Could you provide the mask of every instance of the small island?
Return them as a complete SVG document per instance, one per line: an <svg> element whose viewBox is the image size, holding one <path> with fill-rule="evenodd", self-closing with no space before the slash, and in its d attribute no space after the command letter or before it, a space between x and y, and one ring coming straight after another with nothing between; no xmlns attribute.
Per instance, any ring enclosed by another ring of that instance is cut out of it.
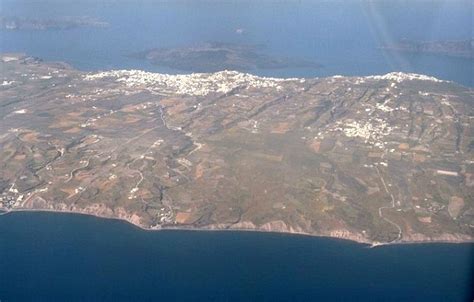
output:
<svg viewBox="0 0 474 302"><path fill-rule="evenodd" d="M108 23L94 18L86 17L67 17L51 19L28 18L20 17L16 17L0 16L0 29L3 30L64 30L71 29L79 27L107 27Z"/></svg>
<svg viewBox="0 0 474 302"><path fill-rule="evenodd" d="M273 69L296 68L321 68L320 64L307 60L287 58L279 58L264 54L260 50L261 46L253 45L246 45L227 43L212 42L192 46L177 48L157 48L130 55L137 58L149 60L153 64L183 71L198 72L213 72L225 70L250 71L257 69Z"/></svg>
<svg viewBox="0 0 474 302"><path fill-rule="evenodd" d="M387 50L394 51L429 54L471 59L474 59L474 40L472 39L467 40L449 41L416 41L404 39L399 42L391 45L386 45L380 48Z"/></svg>

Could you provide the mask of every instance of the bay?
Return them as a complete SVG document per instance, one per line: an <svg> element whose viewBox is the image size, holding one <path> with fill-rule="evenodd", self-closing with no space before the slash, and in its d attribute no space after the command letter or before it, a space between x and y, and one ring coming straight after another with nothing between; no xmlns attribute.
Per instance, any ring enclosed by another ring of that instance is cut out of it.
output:
<svg viewBox="0 0 474 302"><path fill-rule="evenodd" d="M152 65L147 62L128 57L132 53L156 47L181 47L209 41L263 45L265 54L281 57L306 59L321 63L325 67L318 69L290 68L274 70L251 70L253 74L281 77L319 77L335 75L351 75L355 76L381 74L396 71L412 72L429 75L456 82L469 86L474 86L474 60L419 54L408 54L382 51L379 47L405 38L416 40L456 40L473 38L472 2L464 0L367 1L363 0L333 1L251 1L247 0L225 1L157 1L143 0L139 1L43 0L1 0L1 15L46 19L68 16L88 16L110 23L108 28L77 28L70 30L19 31L0 31L0 52L22 52L48 60L68 62L75 67L84 70L127 69L139 69L158 72L175 73L179 71Z"/></svg>

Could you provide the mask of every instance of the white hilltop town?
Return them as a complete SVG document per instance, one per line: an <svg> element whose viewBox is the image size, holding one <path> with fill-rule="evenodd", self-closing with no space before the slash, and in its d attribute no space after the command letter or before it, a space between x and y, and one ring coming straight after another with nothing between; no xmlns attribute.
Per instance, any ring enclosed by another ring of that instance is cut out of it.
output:
<svg viewBox="0 0 474 302"><path fill-rule="evenodd" d="M291 82L295 81L303 83L307 80L303 78L283 78L263 77L236 71L223 71L212 73L202 73L182 74L174 75L150 72L139 70L113 70L94 73L89 73L83 77L87 81L106 79L115 79L116 82L120 82L131 88L139 88L146 89L152 92L169 93L181 95L204 96L210 93L227 93L238 87L257 88L274 88L281 90L280 84L284 82ZM388 80L399 83L408 80L418 80L438 82L444 82L436 78L420 74L397 72L393 72L383 75L360 77L355 77L357 83L363 83L367 80ZM344 77L336 75L330 78L337 79Z"/></svg>
<svg viewBox="0 0 474 302"><path fill-rule="evenodd" d="M203 96L213 92L216 93L227 93L238 87L244 86L255 88L272 88L281 89L278 83L293 81L304 81L304 79L290 78L289 79L261 77L235 71L224 71L212 73L200 73L173 75L149 72L138 70L114 70L89 74L84 77L85 80L109 79L113 78L118 82L122 82L127 86L133 88L144 88L152 91L166 92L181 95L186 95Z"/></svg>

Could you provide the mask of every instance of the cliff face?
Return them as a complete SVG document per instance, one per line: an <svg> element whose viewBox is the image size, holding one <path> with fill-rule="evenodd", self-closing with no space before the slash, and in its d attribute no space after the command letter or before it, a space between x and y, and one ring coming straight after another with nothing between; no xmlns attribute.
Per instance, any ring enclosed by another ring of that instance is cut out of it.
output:
<svg viewBox="0 0 474 302"><path fill-rule="evenodd" d="M134 70L107 71L89 74L11 54L2 57L4 74L0 97L1 112L0 205L6 211L29 209L74 212L126 220L145 229L180 228L203 229L237 229L295 233L335 237L371 243L430 241L472 241L474 153L472 123L474 95L472 90L427 76L401 73L364 77L334 77L319 79L287 79L265 78L232 71L174 76Z"/></svg>

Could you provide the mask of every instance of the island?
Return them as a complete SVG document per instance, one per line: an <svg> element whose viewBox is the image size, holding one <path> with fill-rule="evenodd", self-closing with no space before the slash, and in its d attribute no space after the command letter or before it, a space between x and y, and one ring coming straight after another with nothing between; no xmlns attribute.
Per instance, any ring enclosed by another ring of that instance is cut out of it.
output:
<svg viewBox="0 0 474 302"><path fill-rule="evenodd" d="M308 60L274 57L261 52L262 45L251 45L217 42L209 42L185 47L171 48L157 48L133 54L130 56L136 58L148 60L153 64L182 71L201 72L214 72L224 70L251 71L257 69L309 68L313 69L323 67L319 64Z"/></svg>
<svg viewBox="0 0 474 302"><path fill-rule="evenodd" d="M342 238L375 245L392 243L473 241L474 213L474 89L424 75L401 73L360 77L294 78L269 78L233 71L171 75L134 70L79 71L65 64L46 62L20 54L3 54L1 58L0 101L0 209L6 214L17 211L52 211L88 214L100 217L122 219L147 230L173 229L270 231Z"/></svg>
<svg viewBox="0 0 474 302"><path fill-rule="evenodd" d="M394 51L428 54L462 58L470 59L474 59L474 40L472 39L465 40L443 41L416 41L404 39L399 42L394 44L386 45L380 48L387 50Z"/></svg>
<svg viewBox="0 0 474 302"><path fill-rule="evenodd" d="M64 30L71 29L79 27L107 27L108 23L94 18L88 17L67 17L59 18L43 19L35 18L0 16L0 29L4 30Z"/></svg>

